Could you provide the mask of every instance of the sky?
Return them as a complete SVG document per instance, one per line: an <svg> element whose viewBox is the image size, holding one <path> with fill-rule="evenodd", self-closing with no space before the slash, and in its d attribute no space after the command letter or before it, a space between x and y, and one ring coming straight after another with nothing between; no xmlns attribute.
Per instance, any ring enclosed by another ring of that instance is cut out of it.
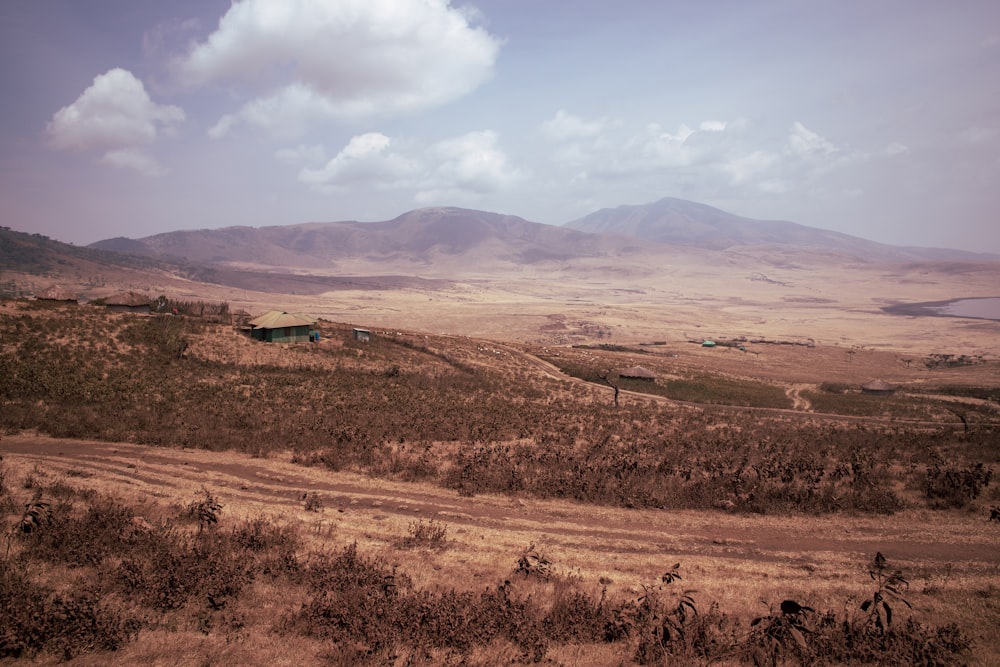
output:
<svg viewBox="0 0 1000 667"><path fill-rule="evenodd" d="M602 0L233 0L1 0L0 10L0 225L81 245L116 236L136 238L173 230L348 220L378 221L426 206L458 206L516 215L535 222L561 225L599 209L678 196L747 217L787 220L897 245L946 247L1000 254L1000 3L991 0Z"/></svg>

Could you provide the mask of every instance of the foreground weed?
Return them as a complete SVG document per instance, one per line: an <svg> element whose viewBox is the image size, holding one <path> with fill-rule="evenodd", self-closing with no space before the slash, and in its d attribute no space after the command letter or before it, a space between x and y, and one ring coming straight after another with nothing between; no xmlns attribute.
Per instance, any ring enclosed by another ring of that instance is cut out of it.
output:
<svg viewBox="0 0 1000 667"><path fill-rule="evenodd" d="M21 517L7 535L6 541L5 560L9 555L12 540L15 534L29 535L38 533L44 527L51 523L53 516L50 504L39 499L25 505L25 510Z"/></svg>
<svg viewBox="0 0 1000 667"><path fill-rule="evenodd" d="M887 560L881 552L877 552L873 560L869 565L869 575L876 583L877 587L872 596L861 604L861 610L867 614L867 623L881 633L888 631L893 620L893 603L902 603L912 610L912 605L902 596L910 586L900 570L889 572Z"/></svg>
<svg viewBox="0 0 1000 667"><path fill-rule="evenodd" d="M814 612L813 608L802 605L793 600L785 600L780 603L778 614L772 610L767 616L758 617L751 621L751 633L749 641L750 654L755 666L759 667L776 665L787 659L795 659L804 664L811 659L812 652L805 636L815 631L807 626L808 615Z"/></svg>
<svg viewBox="0 0 1000 667"><path fill-rule="evenodd" d="M522 554L519 558L515 569L515 573L520 574L526 577L533 577L548 580L552 575L552 562L539 553L534 544L531 544Z"/></svg>
<svg viewBox="0 0 1000 667"><path fill-rule="evenodd" d="M321 512L324 505L322 497L317 493L313 492L303 494L304 510L310 512Z"/></svg>
<svg viewBox="0 0 1000 667"><path fill-rule="evenodd" d="M408 535L399 541L398 545L403 548L423 547L440 550L447 548L447 526L433 520L427 521L421 520L417 522L411 522L408 527Z"/></svg>
<svg viewBox="0 0 1000 667"><path fill-rule="evenodd" d="M204 496L202 500L192 502L188 507L188 515L197 520L199 527L199 532L208 527L215 526L218 522L218 515L223 507L212 495L208 490L203 487L202 492Z"/></svg>
<svg viewBox="0 0 1000 667"><path fill-rule="evenodd" d="M139 623L114 607L102 603L97 592L87 589L58 592L45 586L33 582L24 570L4 562L0 566L0 658L31 658L43 650L66 660L84 653L116 650L135 638L139 629Z"/></svg>

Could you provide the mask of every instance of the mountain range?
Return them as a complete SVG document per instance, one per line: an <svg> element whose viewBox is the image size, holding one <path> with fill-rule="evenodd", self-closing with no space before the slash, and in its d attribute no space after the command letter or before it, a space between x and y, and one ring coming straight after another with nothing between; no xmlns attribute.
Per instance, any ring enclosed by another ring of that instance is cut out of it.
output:
<svg viewBox="0 0 1000 667"><path fill-rule="evenodd" d="M899 247L785 221L756 220L739 216L703 204L675 198L665 198L652 203L603 209L559 227L532 222L516 216L451 207L422 208L383 222L319 222L255 228L243 226L169 232L138 239L114 238L91 244L93 248L197 264L262 269L334 270L359 263L399 267L482 267L490 265L527 265L545 262L567 262L582 258L611 258L676 252L680 249L738 252L767 249L808 252L860 261L996 261L1000 257L948 249Z"/></svg>

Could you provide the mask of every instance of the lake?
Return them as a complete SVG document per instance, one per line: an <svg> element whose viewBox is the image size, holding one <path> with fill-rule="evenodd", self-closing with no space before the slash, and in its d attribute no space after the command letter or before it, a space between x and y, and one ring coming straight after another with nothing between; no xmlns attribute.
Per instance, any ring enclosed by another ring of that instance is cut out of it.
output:
<svg viewBox="0 0 1000 667"><path fill-rule="evenodd" d="M996 320L1000 320L1000 297L957 299L942 305L930 307L939 314L948 316Z"/></svg>

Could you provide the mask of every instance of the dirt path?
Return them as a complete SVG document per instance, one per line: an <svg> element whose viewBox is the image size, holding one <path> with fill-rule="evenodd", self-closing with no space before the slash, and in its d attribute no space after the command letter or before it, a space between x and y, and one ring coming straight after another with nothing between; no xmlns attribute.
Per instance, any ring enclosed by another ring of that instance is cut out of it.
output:
<svg viewBox="0 0 1000 667"><path fill-rule="evenodd" d="M388 538L368 525L376 514L385 526L422 519L443 521L456 528L525 534L530 541L539 535L580 552L609 553L620 547L632 553L686 555L743 561L778 562L804 558L853 561L880 550L896 558L921 564L966 562L1000 568L1000 531L983 517L951 513L934 513L934 530L927 529L927 512L904 513L890 517L810 517L738 516L721 513L613 509L563 502L488 496L464 497L432 485L400 483L294 465L284 456L262 460L237 454L155 448L129 444L54 439L29 435L4 436L0 448L6 465L19 464L21 471L36 469L67 478L70 483L90 485L112 492L167 499L185 504L196 498L200 488L213 489L227 505L247 515L262 511L292 516L304 522L348 525L346 514L366 515L362 529L374 543ZM321 514L303 512L303 495L317 494L326 510Z"/></svg>
<svg viewBox="0 0 1000 667"><path fill-rule="evenodd" d="M805 384L793 384L786 388L786 394L793 403L792 410L806 412L812 412L812 405L810 401L803 396L801 392L813 388L813 385Z"/></svg>
<svg viewBox="0 0 1000 667"><path fill-rule="evenodd" d="M887 517L745 516L717 512L634 510L589 506L569 502L487 496L465 497L431 485L393 482L291 464L289 454L260 459L234 453L152 448L129 444L54 439L27 435L4 436L0 443L6 486L17 502L28 502L34 492L24 487L25 478L35 478L34 488L60 482L78 488L90 488L123 500L154 523L166 513L173 515L210 491L221 505L220 528L235 525L236 520L259 517L294 526L306 549L336 550L352 543L407 573L418 588L481 591L512 577L518 558L531 545L552 562L553 572L570 578L594 594L636 600L677 562L698 603L747 620L788 597L825 610L854 609L872 593L866 565L880 551L909 578L914 617L936 624L941 614L967 626L994 628L1000 617L990 599L1000 587L1000 527L980 513L911 511ZM409 529L428 521L446 529L447 545L442 549L407 549L400 546ZM990 632L974 634L982 655L1000 655L1000 640ZM319 498L321 511L306 511L304 497Z"/></svg>

